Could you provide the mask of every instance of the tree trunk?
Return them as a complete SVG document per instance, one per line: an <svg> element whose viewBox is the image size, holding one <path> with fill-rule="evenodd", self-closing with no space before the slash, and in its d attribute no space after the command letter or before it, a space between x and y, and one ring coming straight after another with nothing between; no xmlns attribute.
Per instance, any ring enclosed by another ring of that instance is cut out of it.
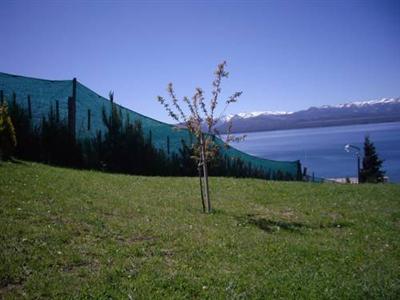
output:
<svg viewBox="0 0 400 300"><path fill-rule="evenodd" d="M204 139L203 134L200 135L201 153L201 159L203 170L203 184L205 199L207 206L207 213L210 213L211 211L211 203L209 193L208 176L208 172L206 160L206 152Z"/></svg>
<svg viewBox="0 0 400 300"><path fill-rule="evenodd" d="M211 213L212 207L211 209L211 204L209 192L208 175L208 170L206 161L204 161L203 166L203 175L205 186L205 191L206 199L205 199L207 203L207 212L210 213Z"/></svg>
<svg viewBox="0 0 400 300"><path fill-rule="evenodd" d="M203 209L203 213L207 212L206 211L206 207L204 197L203 188L202 179L201 168L201 164L199 161L198 167L199 183L200 185L201 199Z"/></svg>

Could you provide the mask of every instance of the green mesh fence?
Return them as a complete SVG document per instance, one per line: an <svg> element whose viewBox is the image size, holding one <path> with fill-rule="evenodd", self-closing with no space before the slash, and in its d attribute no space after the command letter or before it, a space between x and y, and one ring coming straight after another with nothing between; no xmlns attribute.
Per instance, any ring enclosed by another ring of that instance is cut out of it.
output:
<svg viewBox="0 0 400 300"><path fill-rule="evenodd" d="M68 120L68 98L74 95L74 80L46 80L13 75L4 73L0 73L0 92L9 101L13 101L14 96L18 104L27 109L29 108L28 101L29 97L33 123L39 125L43 117L47 116L51 107L55 110L58 105L60 119ZM75 127L76 137L80 139L94 136L99 130L104 133L105 129L102 119L102 110L104 107L108 113L111 108L110 101L94 92L78 82L76 82L76 123ZM155 120L123 107L119 106L125 121L128 117L131 122L137 120L141 121L144 132L147 136L151 134L153 143L156 148L161 149L167 154L178 153L182 145L182 139L188 146L193 142L188 131L184 129L178 129L174 126ZM295 179L301 167L299 161L287 162L289 161L277 161L264 159L244 153L232 147L227 148L221 147L222 154L230 158L239 158L246 163L251 163L252 167L260 168L267 172L279 172L289 174ZM222 145L222 141L217 139L217 143Z"/></svg>

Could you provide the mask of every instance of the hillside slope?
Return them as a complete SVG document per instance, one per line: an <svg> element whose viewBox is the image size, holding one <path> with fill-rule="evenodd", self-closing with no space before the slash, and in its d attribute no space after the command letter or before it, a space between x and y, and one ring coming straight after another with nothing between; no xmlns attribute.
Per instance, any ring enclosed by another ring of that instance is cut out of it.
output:
<svg viewBox="0 0 400 300"><path fill-rule="evenodd" d="M215 212L211 215L202 214L196 178L167 178L127 176L57 168L32 163L23 162L0 164L0 298L103 298L143 299L156 298L292 298L312 299L317 298L397 298L400 294L400 236L400 185L346 185L273 182L249 179L211 178L211 191Z"/></svg>
<svg viewBox="0 0 400 300"><path fill-rule="evenodd" d="M0 72L0 96L12 103L15 102L32 113L32 124L40 125L44 117L48 116L50 110L57 111L58 106L60 120L68 121L70 112L73 120L73 131L78 139L93 138L100 131L103 135L106 131L102 116L103 108L108 115L111 110L111 101L97 94L77 80L48 80L8 74ZM158 149L163 150L166 155L180 154L182 147L182 140L186 145L190 145L194 142L192 137L186 129L179 129L175 126L158 121L124 107L117 105L124 122L140 121L143 131L147 138L151 139L153 145ZM220 147L220 153L233 160L239 158L245 163L269 173L278 172L289 175L295 178L301 170L299 161L277 161L260 158L241 152L233 147L225 148L222 141L217 138L216 142ZM75 99L72 106L68 104L69 100Z"/></svg>

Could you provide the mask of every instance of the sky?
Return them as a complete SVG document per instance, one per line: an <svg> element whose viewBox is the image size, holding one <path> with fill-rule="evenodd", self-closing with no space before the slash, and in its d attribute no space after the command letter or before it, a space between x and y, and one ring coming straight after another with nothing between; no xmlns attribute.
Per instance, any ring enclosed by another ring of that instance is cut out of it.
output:
<svg viewBox="0 0 400 300"><path fill-rule="evenodd" d="M284 1L47 1L15 1L1 0L0 5L0 72L54 80L75 78L99 94L107 97L109 90L114 91L116 103L161 121L172 122L156 99L157 95L166 96L166 85L173 81L178 97L191 96L196 87L204 88L208 97L217 64L225 60L230 75L222 84L222 101L235 91L244 91L240 100L229 108L228 113L260 111L294 111L322 105L400 96L400 1L338 0L304 1L298 0Z"/></svg>

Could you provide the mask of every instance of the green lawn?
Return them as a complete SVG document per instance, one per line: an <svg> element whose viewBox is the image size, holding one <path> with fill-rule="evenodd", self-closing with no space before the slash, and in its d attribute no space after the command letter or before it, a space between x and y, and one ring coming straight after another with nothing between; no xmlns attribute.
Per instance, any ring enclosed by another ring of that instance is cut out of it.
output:
<svg viewBox="0 0 400 300"><path fill-rule="evenodd" d="M376 298L395 299L400 297L400 185L348 185L277 182L249 179L211 178L211 193L215 212L209 216L202 213L197 178L168 178L116 175L51 167L34 163L21 162L0 164L0 298L81 298L162 299L166 298L251 299L294 298L313 299L357 299Z"/></svg>

